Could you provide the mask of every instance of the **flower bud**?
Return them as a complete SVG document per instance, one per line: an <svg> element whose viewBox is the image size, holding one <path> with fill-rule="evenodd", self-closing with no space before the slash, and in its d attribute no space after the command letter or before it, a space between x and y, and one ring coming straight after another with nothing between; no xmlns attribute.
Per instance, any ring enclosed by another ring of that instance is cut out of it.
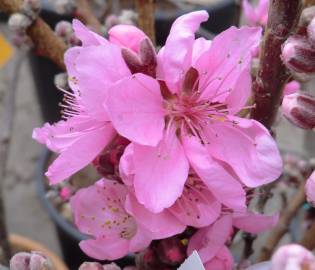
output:
<svg viewBox="0 0 315 270"><path fill-rule="evenodd" d="M54 268L51 262L47 257L42 254L38 252L27 253L25 252L15 254L10 261L10 270L54 270Z"/></svg>
<svg viewBox="0 0 315 270"><path fill-rule="evenodd" d="M11 15L8 22L9 28L14 31L20 33L24 33L29 26L30 26L32 22L30 18L27 16L23 14L19 13L15 13Z"/></svg>
<svg viewBox="0 0 315 270"><path fill-rule="evenodd" d="M40 0L24 0L23 2L22 11L23 13L33 20L35 20L40 12L41 2Z"/></svg>
<svg viewBox="0 0 315 270"><path fill-rule="evenodd" d="M157 249L157 253L159 257L162 262L168 265L176 265L180 264L185 260L186 256L186 249L178 238L174 238L163 239L159 241Z"/></svg>
<svg viewBox="0 0 315 270"><path fill-rule="evenodd" d="M57 13L62 14L72 14L76 10L77 6L75 1L73 0L56 0L55 2L55 6Z"/></svg>
<svg viewBox="0 0 315 270"><path fill-rule="evenodd" d="M285 96L282 103L282 107L284 116L292 123L297 126L304 129L315 129L315 97L308 94L295 93L290 95Z"/></svg>
<svg viewBox="0 0 315 270"><path fill-rule="evenodd" d="M303 247L296 244L290 244L279 248L276 252L272 257L271 264L271 270L287 270L291 269L298 270L302 270L306 269L313 270L315 269L315 258L313 254L309 251Z"/></svg>
<svg viewBox="0 0 315 270"><path fill-rule="evenodd" d="M315 17L315 6L312 6L304 9L303 10L300 17L299 26L300 27L306 28Z"/></svg>
<svg viewBox="0 0 315 270"><path fill-rule="evenodd" d="M93 262L86 262L84 263L80 266L78 270L104 270L103 266L99 263ZM118 270L120 270L119 268Z"/></svg>
<svg viewBox="0 0 315 270"><path fill-rule="evenodd" d="M312 46L315 47L315 16L312 21L310 23L307 28L307 32L309 40Z"/></svg>
<svg viewBox="0 0 315 270"><path fill-rule="evenodd" d="M55 31L56 35L62 38L65 38L70 36L73 32L72 28L72 24L70 22L66 21L61 21L57 23L55 27Z"/></svg>
<svg viewBox="0 0 315 270"><path fill-rule="evenodd" d="M309 202L314 208L315 206L315 171L313 171L313 172L307 180L305 187L305 191L308 203Z"/></svg>
<svg viewBox="0 0 315 270"><path fill-rule="evenodd" d="M301 73L315 73L315 49L310 43L306 37L296 35L291 37L287 39L282 48L282 59L286 66L290 69L296 72Z"/></svg>

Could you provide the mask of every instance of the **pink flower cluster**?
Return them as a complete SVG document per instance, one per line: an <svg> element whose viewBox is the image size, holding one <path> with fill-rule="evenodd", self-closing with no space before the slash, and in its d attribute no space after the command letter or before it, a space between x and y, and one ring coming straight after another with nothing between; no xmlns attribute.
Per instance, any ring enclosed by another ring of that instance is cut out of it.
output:
<svg viewBox="0 0 315 270"><path fill-rule="evenodd" d="M277 215L271 216L254 215L247 208L247 190L269 183L278 178L282 170L282 161L275 142L267 130L258 121L239 117L237 113L249 108L246 104L251 94L251 82L250 67L253 51L257 49L261 36L261 29L246 27L239 29L232 27L218 35L212 42L201 38L195 39L195 33L201 23L209 19L206 11L197 11L179 17L174 23L165 45L157 54L149 38L138 28L128 25L114 26L109 32L109 41L86 29L77 19L73 23L75 33L82 42L82 46L68 49L65 59L72 91L65 91L63 120L53 125L45 124L43 128L35 129L33 137L59 155L46 173L52 185L64 180L93 161L110 146L115 139L123 137L129 141L119 161L116 177L105 177L92 186L79 190L71 199L75 223L80 230L92 237L80 243L83 251L93 258L113 260L124 256L130 252L137 252L146 248L152 240L167 238L181 233L189 226L198 229L188 243L187 253L198 250L207 269L231 269L232 257L226 245L235 227L254 233L268 229L277 222Z"/></svg>

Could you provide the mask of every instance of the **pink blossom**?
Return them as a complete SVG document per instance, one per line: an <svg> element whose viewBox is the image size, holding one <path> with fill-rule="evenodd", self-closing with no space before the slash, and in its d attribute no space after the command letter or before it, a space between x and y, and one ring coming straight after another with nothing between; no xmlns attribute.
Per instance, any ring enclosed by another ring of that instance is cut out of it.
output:
<svg viewBox="0 0 315 270"><path fill-rule="evenodd" d="M276 145L269 133L262 125L254 120L239 118L236 114L244 108L251 91L250 63L252 58L251 53L258 46L262 29L245 27L240 29L232 27L216 37L211 43L203 39L195 39L195 33L201 22L206 21L209 15L204 11L197 11L182 16L175 21L165 45L157 55L156 78L142 73L135 73L116 82L111 88L105 104L112 123L119 134L133 142L134 179L133 184L137 200L151 211L157 213L172 206L183 193L191 166L217 199L228 207L240 210L245 210L245 194L242 184L250 187L254 187L271 182L281 174L282 162Z"/></svg>
<svg viewBox="0 0 315 270"><path fill-rule="evenodd" d="M81 249L88 255L94 258L102 260L114 260L124 256L131 252L136 252L142 250L148 246L153 238L151 237L150 232L137 223L135 219L126 212L124 208L124 204L127 192L126 187L114 181L103 179L91 186L80 190L69 200L73 211L75 224L81 232L91 236L93 238L80 242Z"/></svg>
<svg viewBox="0 0 315 270"><path fill-rule="evenodd" d="M213 224L207 227L199 229L192 237L190 240L187 251L188 255L192 253L196 249L202 261L205 265L206 270L210 270L214 269L219 270L232 270L233 266L233 258L229 250L225 245L233 232L233 227L237 228L250 233L258 233L272 228L278 221L278 215L265 216L248 212L249 213L236 214L238 213L224 215Z"/></svg>
<svg viewBox="0 0 315 270"><path fill-rule="evenodd" d="M127 196L126 205L127 212L135 217L135 219L145 227L149 229L160 230L169 231L169 236L176 234L173 230L174 224L178 223L184 226L202 227L210 225L219 217L221 210L221 204L217 201L212 193L200 179L195 174L190 174L185 184L182 195L178 198L172 206L158 213L153 213L138 202L133 192L132 192ZM135 168L134 163L134 145L130 144L126 149L124 154L121 159L120 164L120 174L125 184L131 187L134 185ZM162 187L166 185L166 183L161 183ZM178 231L181 228L181 227L176 226ZM164 192L164 196L168 196L168 194ZM150 199L155 200L155 196Z"/></svg>
<svg viewBox="0 0 315 270"><path fill-rule="evenodd" d="M311 205L315 207L315 171L313 171L313 172L309 178L308 179L306 183L305 188L307 200Z"/></svg>
<svg viewBox="0 0 315 270"><path fill-rule="evenodd" d="M245 20L248 26L265 26L267 22L268 16L268 14L269 0L259 0L257 6L252 6L254 5L250 4L248 0L243 0L242 4Z"/></svg>
<svg viewBox="0 0 315 270"><path fill-rule="evenodd" d="M83 47L74 47L68 50L65 55L65 62L69 76L69 85L73 91L61 90L65 93L63 107L63 115L64 119L53 125L47 123L41 128L34 129L33 138L39 142L46 145L50 150L60 154L59 156L49 168L46 174L50 180L50 184L55 184L65 179L84 167L92 161L111 141L116 134L110 122L103 104L110 86L114 82L126 76L130 76L130 72L121 56L121 49L116 45L112 44L105 39L89 30L78 21L74 19L73 26L76 35L82 42Z"/></svg>
<svg viewBox="0 0 315 270"><path fill-rule="evenodd" d="M68 201L70 198L72 194L72 191L70 187L66 186L64 187L62 187L59 193L59 195L63 201Z"/></svg>
<svg viewBox="0 0 315 270"><path fill-rule="evenodd" d="M297 91L301 89L301 87L300 83L294 80L290 82L285 85L283 92L284 95L288 95L296 93Z"/></svg>
<svg viewBox="0 0 315 270"><path fill-rule="evenodd" d="M299 270L307 269L310 270L315 270L315 258L313 254L302 246L295 244L291 244L279 248L276 253L272 257L271 266L271 270L292 270L290 269Z"/></svg>

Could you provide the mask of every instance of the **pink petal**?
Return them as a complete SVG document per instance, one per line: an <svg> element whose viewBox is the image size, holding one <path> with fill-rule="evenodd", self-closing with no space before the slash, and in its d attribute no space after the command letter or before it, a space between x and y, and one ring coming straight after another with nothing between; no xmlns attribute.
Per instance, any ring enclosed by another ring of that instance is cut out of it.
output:
<svg viewBox="0 0 315 270"><path fill-rule="evenodd" d="M225 122L212 124L208 129L207 137L210 143L208 149L214 157L223 161L230 165L244 184L250 187L255 187L272 182L278 178L282 172L282 160L276 144L274 140L266 128L261 124L254 120L253 120L234 117L229 119L235 123L231 124Z"/></svg>
<svg viewBox="0 0 315 270"><path fill-rule="evenodd" d="M202 37L195 40L193 45L192 60L192 66L194 66L194 65L201 55L205 52L209 50L211 46L211 41L206 39Z"/></svg>
<svg viewBox="0 0 315 270"><path fill-rule="evenodd" d="M239 215L234 215L233 220L233 225L238 228L244 231L255 234L269 230L273 228L278 222L279 218L279 214L270 215L270 216L266 215L256 214L249 212L248 213Z"/></svg>
<svg viewBox="0 0 315 270"><path fill-rule="evenodd" d="M130 193L127 197L125 207L127 212L134 217L141 226L145 228L153 239L161 239L169 237L181 233L185 230L186 226L182 223L174 216L167 210L165 210L159 213L153 213L151 212L138 202L134 195Z"/></svg>
<svg viewBox="0 0 315 270"><path fill-rule="evenodd" d="M106 104L109 115L116 130L123 136L134 142L145 145L156 146L162 138L164 126L164 118L163 99L161 95L159 83L154 79L143 74L138 73L130 77L121 80L112 86Z"/></svg>
<svg viewBox="0 0 315 270"><path fill-rule="evenodd" d="M234 265L234 260L232 255L229 249L225 246L223 246L218 252L215 258L205 264L205 269L208 270L232 270Z"/></svg>
<svg viewBox="0 0 315 270"><path fill-rule="evenodd" d="M179 91L181 81L183 76L192 64L192 60L193 46L195 38L195 33L199 27L201 23L207 20L209 16L206 11L196 11L184 15L178 18L173 24L163 50L163 54L158 54L158 64L162 66L163 72L165 76L163 79L165 80L171 92L175 93Z"/></svg>
<svg viewBox="0 0 315 270"><path fill-rule="evenodd" d="M216 36L212 42L210 49L202 55L196 63L195 66L201 75L200 79L199 88L202 93L200 99L201 100L211 100L212 103L217 101L223 103L227 97L235 91L239 96L243 102L249 98L251 86L249 78L250 63L252 58L252 51L256 49L259 44L261 35L261 29L245 27L238 29L234 27L230 27L229 29ZM247 84L243 85L242 89L237 88L237 84L238 84L241 76ZM247 70L244 76L244 70Z"/></svg>
<svg viewBox="0 0 315 270"><path fill-rule="evenodd" d="M143 250L147 248L150 244L152 240L152 238L149 231L146 229L142 228L142 226L137 224L137 231L136 233L131 240L129 244L129 252L138 252Z"/></svg>
<svg viewBox="0 0 315 270"><path fill-rule="evenodd" d="M192 226L198 228L208 226L214 222L219 216L221 212L221 205L215 198L206 186L200 181L199 183L193 182L189 179L186 183L183 194L182 195L169 210L173 215L177 217L180 221L188 226ZM187 183L192 182L191 185Z"/></svg>
<svg viewBox="0 0 315 270"><path fill-rule="evenodd" d="M98 127L99 123L90 119L82 120L82 118L74 116L66 120L62 120L52 125L46 122L42 128L35 128L33 131L32 138L38 142L47 146L50 150L55 152L60 153L67 149L70 146L77 140L79 139L82 134L86 129L90 129L92 127Z"/></svg>
<svg viewBox="0 0 315 270"><path fill-rule="evenodd" d="M191 238L188 245L187 254L190 255L196 249L203 263L205 263L209 261L216 256L220 249L224 246L225 242L229 239L232 228L232 219L231 215L224 215L219 220L209 227L203 228L197 231Z"/></svg>
<svg viewBox="0 0 315 270"><path fill-rule="evenodd" d="M113 236L109 236L105 238L90 239L88 240L81 241L79 245L83 252L89 256L95 259L102 260L115 260L125 256L129 253L129 241L121 238L119 239Z"/></svg>
<svg viewBox="0 0 315 270"><path fill-rule="evenodd" d="M49 179L51 184L56 184L69 177L73 174L89 164L103 149L113 138L115 134L114 130L111 125L107 124L102 128L98 129L88 132L84 133L70 146L58 156L58 157L48 169L46 175Z"/></svg>
<svg viewBox="0 0 315 270"><path fill-rule="evenodd" d="M226 169L213 159L211 157L206 148L194 137L189 137L187 136L183 138L184 149L191 165L196 172L212 192L215 197L223 204L233 209L242 211L247 208L245 202L246 200L246 195L240 183L233 177L228 173Z"/></svg>
<svg viewBox="0 0 315 270"><path fill-rule="evenodd" d="M80 90L82 102L85 106L88 113L97 119L104 121L108 118L104 107L104 103L111 85L117 81L125 77L130 76L130 72L121 55L120 49L116 46L109 43L105 46L90 46L81 51L75 62L77 74L76 80Z"/></svg>
<svg viewBox="0 0 315 270"><path fill-rule="evenodd" d="M74 19L72 23L73 25L73 29L75 33L76 36L82 41L82 45L84 46L101 45L105 45L109 42L106 39L101 36L90 30L83 24L78 20L76 19Z"/></svg>
<svg viewBox="0 0 315 270"><path fill-rule="evenodd" d="M315 171L313 171L313 172L309 178L308 178L305 186L305 190L308 203L309 202L313 207L315 204Z"/></svg>
<svg viewBox="0 0 315 270"><path fill-rule="evenodd" d="M133 148L133 143L130 143L125 149L124 153L123 154L120 159L119 164L119 172L122 179L125 185L126 184L128 186L132 186L133 184L135 171L134 167L133 156L134 153Z"/></svg>
<svg viewBox="0 0 315 270"><path fill-rule="evenodd" d="M294 80L286 84L283 91L284 95L288 95L296 93L301 87L300 83Z"/></svg>
<svg viewBox="0 0 315 270"><path fill-rule="evenodd" d="M158 213L171 206L182 193L188 175L189 165L182 147L174 131L170 130L169 133L164 135L164 137L156 147L144 146L134 144L134 158L135 172L134 185L136 196L139 202L152 212Z"/></svg>
<svg viewBox="0 0 315 270"><path fill-rule="evenodd" d="M258 23L259 24L263 26L267 23L268 15L269 4L269 0L259 0L258 5L256 9L256 13L258 16L260 20Z"/></svg>
<svg viewBox="0 0 315 270"><path fill-rule="evenodd" d="M145 33L138 28L134 26L130 25L116 25L110 29L108 33L110 42L119 46L128 48L132 50L137 53L139 52L140 44L143 39L148 38Z"/></svg>
<svg viewBox="0 0 315 270"><path fill-rule="evenodd" d="M82 47L72 47L65 52L64 57L64 63L65 63L68 75L69 76L68 83L73 92L78 96L79 96L79 91L80 93L79 87L76 81L76 78L78 78L78 72L77 74L76 64L78 56L79 56L82 49Z"/></svg>

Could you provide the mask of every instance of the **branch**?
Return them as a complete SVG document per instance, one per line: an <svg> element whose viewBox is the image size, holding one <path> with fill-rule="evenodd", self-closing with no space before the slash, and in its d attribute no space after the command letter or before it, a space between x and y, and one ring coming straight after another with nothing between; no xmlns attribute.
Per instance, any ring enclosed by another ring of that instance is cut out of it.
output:
<svg viewBox="0 0 315 270"><path fill-rule="evenodd" d="M313 222L309 229L305 231L305 232L300 242L300 244L309 250L313 250L315 247L315 222Z"/></svg>
<svg viewBox="0 0 315 270"><path fill-rule="evenodd" d="M47 24L40 18L39 18L28 28L27 33L33 42L36 50L38 51L40 55L44 56L50 59L57 65L62 69L65 70L64 60L63 62L64 53L67 48L66 44L59 38L58 38ZM10 15L10 14L15 13L20 11L21 6L21 2L18 0L0 0L0 10Z"/></svg>
<svg viewBox="0 0 315 270"><path fill-rule="evenodd" d="M267 239L265 244L262 249L257 261L260 262L268 260L271 256L276 246L281 239L288 230L291 221L305 201L304 181L301 181L298 190L295 195L281 214L279 221L277 225L270 233Z"/></svg>
<svg viewBox="0 0 315 270"><path fill-rule="evenodd" d="M286 69L280 57L281 53L281 46L295 28L300 17L302 2L301 0L271 0L268 17L268 21L264 36L264 40L262 46L260 56L260 63L257 77L253 84L253 89L256 106L252 111L251 117L257 120L270 129L277 113L283 88L289 78L289 74Z"/></svg>
<svg viewBox="0 0 315 270"><path fill-rule="evenodd" d="M138 22L139 26L147 35L151 40L154 45L155 43L155 9L154 0L135 0L137 13L138 13Z"/></svg>
<svg viewBox="0 0 315 270"><path fill-rule="evenodd" d="M93 13L89 3L87 0L77 0L77 9L75 13L75 16L87 25L91 26L92 30L100 34L102 33L102 26L100 22Z"/></svg>

